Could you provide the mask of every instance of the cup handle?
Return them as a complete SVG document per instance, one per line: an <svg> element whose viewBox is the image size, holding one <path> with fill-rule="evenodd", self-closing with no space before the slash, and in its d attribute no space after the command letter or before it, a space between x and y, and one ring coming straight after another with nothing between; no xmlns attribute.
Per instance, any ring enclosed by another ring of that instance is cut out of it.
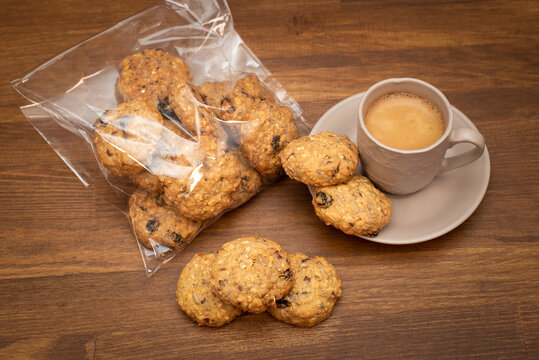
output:
<svg viewBox="0 0 539 360"><path fill-rule="evenodd" d="M485 143L483 136L477 131L467 128L459 128L453 130L450 135L448 143L450 148L459 143L465 142L475 145L474 149L458 155L444 158L444 159L441 165L440 173L448 171L468 164L476 160L483 154Z"/></svg>

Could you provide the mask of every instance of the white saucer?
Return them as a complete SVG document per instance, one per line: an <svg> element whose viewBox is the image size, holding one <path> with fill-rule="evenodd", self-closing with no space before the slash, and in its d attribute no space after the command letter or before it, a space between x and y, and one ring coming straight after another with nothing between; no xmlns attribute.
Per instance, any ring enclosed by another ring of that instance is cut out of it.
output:
<svg viewBox="0 0 539 360"><path fill-rule="evenodd" d="M388 195L392 201L392 217L388 225L378 233L376 237L360 236L371 241L388 244L411 244L431 240L448 232L460 225L473 213L480 203L487 189L490 175L490 160L486 146L483 155L473 163L442 174L435 178L433 182L419 192L409 195ZM357 139L356 126L359 105L364 93L360 93L341 101L326 112L313 127L311 134L329 131L342 135L347 135L355 144ZM467 127L477 130L471 121L459 110L453 107L455 128ZM465 144L459 144L447 151L449 155L454 155L469 149L473 145ZM357 171L361 172L361 164Z"/></svg>

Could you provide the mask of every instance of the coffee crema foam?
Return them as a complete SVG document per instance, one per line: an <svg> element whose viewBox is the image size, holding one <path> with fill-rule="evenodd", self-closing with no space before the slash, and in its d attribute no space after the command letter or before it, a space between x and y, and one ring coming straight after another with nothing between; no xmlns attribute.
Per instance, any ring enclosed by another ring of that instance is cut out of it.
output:
<svg viewBox="0 0 539 360"><path fill-rule="evenodd" d="M365 126L372 136L385 145L394 148L404 150L414 150L427 147L435 142L442 136L444 129L444 123L442 115L439 109L428 100L424 98L411 93L403 92L397 92L385 95L376 100L369 108L364 118Z"/></svg>

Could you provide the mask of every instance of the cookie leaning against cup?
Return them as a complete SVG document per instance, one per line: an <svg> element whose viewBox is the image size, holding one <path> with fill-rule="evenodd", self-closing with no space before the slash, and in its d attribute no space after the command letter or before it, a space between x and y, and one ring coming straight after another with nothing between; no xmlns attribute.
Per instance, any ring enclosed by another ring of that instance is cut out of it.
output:
<svg viewBox="0 0 539 360"><path fill-rule="evenodd" d="M233 319L242 314L241 310L229 304L224 302L218 297L210 286L211 270L211 264L216 255L214 254L196 254L186 265L182 271L178 281L176 294L177 302L181 309L194 321L201 325L213 327L219 327L231 322Z"/></svg>
<svg viewBox="0 0 539 360"><path fill-rule="evenodd" d="M307 185L318 186L323 186L332 185L344 182L350 179L353 175L358 165L359 155L357 147L351 142L347 136L338 135L330 132L323 132L318 134L301 137L290 142L280 154L281 163L287 175L293 179Z"/></svg>
<svg viewBox="0 0 539 360"><path fill-rule="evenodd" d="M339 277L333 266L324 257L317 257L311 258L304 254L300 253L289 254L292 270L294 274L294 278L292 287L287 295L276 302L276 307L272 307L268 308L268 312L277 319L287 323L302 327L308 327L316 325L329 317L336 302L341 295L341 282Z"/></svg>
<svg viewBox="0 0 539 360"><path fill-rule="evenodd" d="M359 175L355 175L352 179L345 183L331 186L312 187L313 197L312 203L317 216L324 221L327 225L331 225L339 229L348 234L359 236L363 235L374 236L389 222L392 212L391 200L374 186L366 177Z"/></svg>
<svg viewBox="0 0 539 360"><path fill-rule="evenodd" d="M211 275L211 285L222 300L248 312L257 313L263 313L268 307L275 306L276 300L280 299L291 289L293 277L288 256L276 242L256 236L237 239L227 243L222 246L212 264Z"/></svg>

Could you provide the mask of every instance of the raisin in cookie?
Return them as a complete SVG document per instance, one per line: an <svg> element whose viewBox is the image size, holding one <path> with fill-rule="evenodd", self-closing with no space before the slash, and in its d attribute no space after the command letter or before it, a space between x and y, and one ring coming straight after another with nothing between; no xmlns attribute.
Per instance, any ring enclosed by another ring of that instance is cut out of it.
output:
<svg viewBox="0 0 539 360"><path fill-rule="evenodd" d="M284 169L288 176L295 180L308 185L317 186L325 186L332 185L344 182L350 179L353 175L358 165L359 156L357 147L345 136L338 135L330 132L323 132L318 134L302 137L290 142L280 154L280 158Z"/></svg>
<svg viewBox="0 0 539 360"><path fill-rule="evenodd" d="M222 301L216 294L210 286L211 270L211 264L216 255L214 254L196 254L186 265L183 269L178 280L176 296L178 305L191 319L199 324L212 327L219 327L229 323L235 318L243 313L241 310L229 304Z"/></svg>
<svg viewBox="0 0 539 360"><path fill-rule="evenodd" d="M144 94L149 97L154 108L168 96L171 91L174 84L180 80L184 80L191 81L192 79L188 66L182 59L171 55L165 51L160 49L146 49L141 52L129 56L122 61L121 66L121 72L118 81L118 90L126 102Z"/></svg>
<svg viewBox="0 0 539 360"><path fill-rule="evenodd" d="M366 177L359 175L355 175L352 179L345 183L331 186L315 187L312 188L313 196L312 204L318 217L324 221L327 225L332 225L337 228L348 234L360 236L361 235L375 236L389 221L392 213L392 208L390 199L375 187Z"/></svg>
<svg viewBox="0 0 539 360"><path fill-rule="evenodd" d="M188 241L200 230L203 223L190 220L180 215L174 210L167 206L160 194L156 193L150 193L139 189L134 192L131 197L129 203L129 217L138 240L146 247L151 249L155 243L158 243L173 248L177 247Z"/></svg>
<svg viewBox="0 0 539 360"><path fill-rule="evenodd" d="M212 264L212 274L211 283L213 288L223 300L243 310L255 313L264 312L268 307L275 306L276 300L281 299L289 290L292 285L293 277L288 256L276 242L256 236L237 239L227 243L222 246Z"/></svg>
<svg viewBox="0 0 539 360"><path fill-rule="evenodd" d="M281 299L276 301L276 307L272 307L268 308L268 312L277 319L287 323L302 327L308 327L316 325L329 317L336 302L341 295L341 281L333 266L323 257L317 257L311 258L301 253L289 254L292 272L294 273L294 279L292 287L288 293Z"/></svg>
<svg viewBox="0 0 539 360"><path fill-rule="evenodd" d="M95 123L94 141L98 158L103 165L112 173L119 176L132 176L143 171L151 162L163 129L163 120L159 112L150 106L146 97L139 97L132 101L120 104L116 110L108 111Z"/></svg>

